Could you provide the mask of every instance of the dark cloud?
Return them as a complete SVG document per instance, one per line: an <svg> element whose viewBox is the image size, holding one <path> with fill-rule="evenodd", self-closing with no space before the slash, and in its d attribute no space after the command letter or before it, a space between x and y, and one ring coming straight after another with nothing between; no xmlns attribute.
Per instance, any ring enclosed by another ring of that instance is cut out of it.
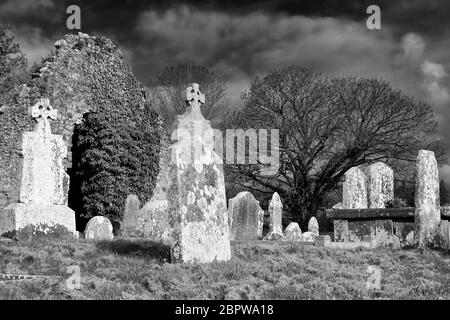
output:
<svg viewBox="0 0 450 320"><path fill-rule="evenodd" d="M47 54L56 40L69 32L66 28L66 7L71 4L78 4L82 11L82 31L91 34L108 36L118 43L140 80L146 82L165 66L181 63L193 63L205 65L222 75L228 83L231 101L238 105L240 93L247 88L254 77L261 75L273 68L289 64L308 65L328 75L377 76L389 80L394 86L419 99L429 102L434 108L442 135L450 143L450 100L449 96L450 48L450 0L427 1L421 0L376 1L330 0L234 1L154 1L132 0L117 1L97 0L64 1L48 0L0 0L0 19L13 25L20 43L32 62ZM368 30L365 25L366 9L372 3L381 7L382 30ZM441 172L450 178L450 167L445 167Z"/></svg>

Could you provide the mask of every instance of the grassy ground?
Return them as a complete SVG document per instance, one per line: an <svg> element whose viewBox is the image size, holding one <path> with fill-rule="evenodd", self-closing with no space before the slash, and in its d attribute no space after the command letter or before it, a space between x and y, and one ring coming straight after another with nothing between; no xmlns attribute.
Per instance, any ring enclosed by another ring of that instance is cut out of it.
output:
<svg viewBox="0 0 450 320"><path fill-rule="evenodd" d="M49 240L42 240L32 243L21 243L10 241L0 241L0 272L60 276L41 280L0 282L0 299L381 299L450 299L450 257L447 253L424 250L399 250L379 249L371 251L366 249L338 250L295 245L282 245L275 243L254 245L242 244L233 246L233 258L229 262L200 265L172 264L165 262L167 258L165 248L153 243L144 241L134 242L119 239L111 242L101 242ZM77 264L81 271L82 290L68 290L65 285L66 267ZM368 266L375 266L381 269L381 290L369 290L366 285L369 277Z"/></svg>

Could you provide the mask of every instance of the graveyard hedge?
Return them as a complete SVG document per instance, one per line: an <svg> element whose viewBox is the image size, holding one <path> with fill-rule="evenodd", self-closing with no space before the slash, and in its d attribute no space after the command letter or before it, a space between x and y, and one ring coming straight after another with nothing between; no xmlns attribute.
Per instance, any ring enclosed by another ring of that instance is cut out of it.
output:
<svg viewBox="0 0 450 320"><path fill-rule="evenodd" d="M151 197L159 170L159 159L162 121L155 112L151 111L149 106L142 107L138 106L126 108L119 108L110 104L108 111L86 113L83 119L83 123L77 126L75 133L76 146L78 157L76 167L76 178L80 183L80 195L82 199L81 216L87 218L102 214L113 220L122 220L126 197L131 193L135 194L143 201L148 201Z"/></svg>

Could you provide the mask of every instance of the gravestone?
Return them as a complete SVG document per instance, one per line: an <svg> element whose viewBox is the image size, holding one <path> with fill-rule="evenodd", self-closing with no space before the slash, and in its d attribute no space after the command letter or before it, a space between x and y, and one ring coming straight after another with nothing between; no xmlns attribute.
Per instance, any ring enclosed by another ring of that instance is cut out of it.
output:
<svg viewBox="0 0 450 320"><path fill-rule="evenodd" d="M308 223L308 231L312 233L316 236L320 235L319 234L319 225L317 219L315 217L311 217Z"/></svg>
<svg viewBox="0 0 450 320"><path fill-rule="evenodd" d="M367 192L368 208L384 208L387 201L394 201L394 176L393 171L390 167L380 161L371 165L366 169L367 185Z"/></svg>
<svg viewBox="0 0 450 320"><path fill-rule="evenodd" d="M302 233L301 229L298 224L299 223L291 222L286 228L284 232L285 237L287 241L302 241Z"/></svg>
<svg viewBox="0 0 450 320"><path fill-rule="evenodd" d="M257 237L258 239L262 239L263 237L264 219L264 210L260 208L260 212L259 210L258 214L259 219L258 224L258 228Z"/></svg>
<svg viewBox="0 0 450 320"><path fill-rule="evenodd" d="M162 190L160 199L144 207L150 215L149 221L153 221L151 228L156 226L154 222L161 221L165 228L149 232L151 240L166 242L171 248L172 261L208 263L214 261L225 261L230 259L231 253L225 193L225 187L222 158L214 152L213 131L209 123L201 114L200 107L205 101L205 96L201 93L197 84L192 84L186 91L186 112L177 118L175 125L176 129L172 134L173 143L164 155L168 167L164 171L166 182L160 186ZM156 220L151 210L147 210L150 206L159 206L163 210L157 210L158 216Z"/></svg>
<svg viewBox="0 0 450 320"><path fill-rule="evenodd" d="M343 198L342 205L343 209L362 209L367 208L367 198L366 177L362 171L358 167L354 167L345 172L345 181L343 185Z"/></svg>
<svg viewBox="0 0 450 320"><path fill-rule="evenodd" d="M138 211L138 229L144 237L167 243L173 242L173 227L172 216L167 214L169 208L168 193L168 189L170 185L170 177L169 173L171 160L171 151L167 140L162 140L159 165L160 170L156 180L156 184L151 199Z"/></svg>
<svg viewBox="0 0 450 320"><path fill-rule="evenodd" d="M443 249L445 249L450 250L450 221L446 220L442 220L440 225L440 229L441 245Z"/></svg>
<svg viewBox="0 0 450 320"><path fill-rule="evenodd" d="M87 224L85 229L84 234L85 239L92 240L113 240L113 228L112 224L108 218L101 216L95 216L89 220Z"/></svg>
<svg viewBox="0 0 450 320"><path fill-rule="evenodd" d="M269 204L270 224L270 228L268 237L269 239L278 238L283 236L282 225L282 214L283 206L279 195L276 191L273 195Z"/></svg>
<svg viewBox="0 0 450 320"><path fill-rule="evenodd" d="M135 195L128 195L126 201L124 214L123 219L121 234L124 237L132 237L141 236L138 228L138 218L140 207L140 203L139 198Z"/></svg>
<svg viewBox="0 0 450 320"><path fill-rule="evenodd" d="M363 172L357 167L353 167L345 173L345 180L343 184L343 194L342 209L362 209L367 208L367 197L366 178ZM334 220L334 225L335 241L347 241L351 240L348 235L350 233L348 220Z"/></svg>
<svg viewBox="0 0 450 320"><path fill-rule="evenodd" d="M377 209L386 207L386 201L394 201L394 174L392 169L387 165L381 162L377 162L366 167L367 187L368 208L372 208ZM392 245L395 247L400 247L400 239L396 236L394 236L394 222L390 219L384 219L386 220L369 221L361 222L369 229L371 235L375 236L380 246L388 246ZM408 226L404 224L397 223L397 230Z"/></svg>
<svg viewBox="0 0 450 320"><path fill-rule="evenodd" d="M436 238L439 233L440 215L439 182L439 175L437 162L433 151L420 150L416 160L415 193L415 220L414 243L421 247L435 244Z"/></svg>
<svg viewBox="0 0 450 320"><path fill-rule="evenodd" d="M19 199L19 203L13 203L3 209L0 218L0 235L8 235L18 237L22 233L32 233L55 234L66 233L75 237L76 235L74 211L67 206L68 196L69 178L63 167L63 160L67 155L67 148L61 136L52 134L49 119L56 120L57 112L50 104L48 99L41 99L29 109L29 113L36 122L34 132L25 132L22 137L21 154L22 153Z"/></svg>
<svg viewBox="0 0 450 320"><path fill-rule="evenodd" d="M259 203L250 192L244 191L239 193L233 198L229 199L228 206L228 217L230 228L230 240L245 241L257 240L259 235L262 235L261 216L263 216L263 211L260 207Z"/></svg>
<svg viewBox="0 0 450 320"><path fill-rule="evenodd" d="M302 235L302 241L305 242L315 242L316 235L313 233L309 231L308 232L304 232Z"/></svg>

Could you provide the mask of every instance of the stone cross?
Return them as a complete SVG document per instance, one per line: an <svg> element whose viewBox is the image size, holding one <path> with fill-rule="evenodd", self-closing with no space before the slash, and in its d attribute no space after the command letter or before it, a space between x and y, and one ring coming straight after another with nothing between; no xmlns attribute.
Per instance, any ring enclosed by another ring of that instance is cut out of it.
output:
<svg viewBox="0 0 450 320"><path fill-rule="evenodd" d="M53 109L49 102L49 99L45 98L42 98L34 105L29 108L29 112L31 116L37 121L37 125L34 131L43 131L47 133L51 132L50 122L49 119L56 120L58 115L57 110Z"/></svg>
<svg viewBox="0 0 450 320"><path fill-rule="evenodd" d="M205 96L204 94L200 92L198 83L192 83L186 90L186 101L187 105L191 107L191 113L194 114L199 114L201 115L200 109L201 105L205 103Z"/></svg>

